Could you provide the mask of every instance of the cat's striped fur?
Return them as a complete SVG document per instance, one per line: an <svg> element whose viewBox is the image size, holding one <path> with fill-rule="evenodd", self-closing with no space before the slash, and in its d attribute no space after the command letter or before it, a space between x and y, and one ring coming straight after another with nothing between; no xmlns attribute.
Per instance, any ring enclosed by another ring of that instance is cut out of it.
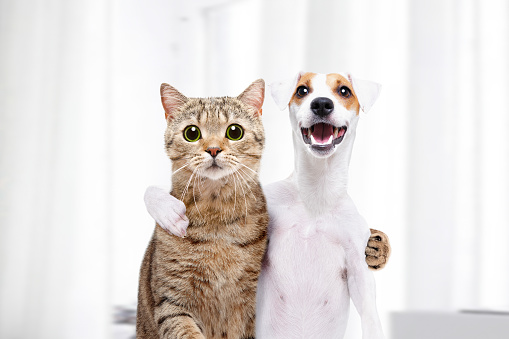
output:
<svg viewBox="0 0 509 339"><path fill-rule="evenodd" d="M202 99L186 98L170 86L163 84L161 91L168 124L165 136L166 150L172 161L174 173L172 195L183 200L189 222L186 238L181 238L170 234L157 225L144 257L140 273L137 324L137 339L168 338L255 338L255 306L257 282L263 256L266 250L268 217L265 200L258 178L259 163L264 144L264 134L260 116L264 92L263 80L257 80L237 98L214 98ZM205 159L211 158L204 151L213 144L221 148L223 164L228 170L226 175L211 179L207 172ZM199 126L203 137L197 142L188 142L182 137L184 128L190 125ZM232 141L225 138L225 129L233 123L243 126L244 137L238 141Z"/></svg>

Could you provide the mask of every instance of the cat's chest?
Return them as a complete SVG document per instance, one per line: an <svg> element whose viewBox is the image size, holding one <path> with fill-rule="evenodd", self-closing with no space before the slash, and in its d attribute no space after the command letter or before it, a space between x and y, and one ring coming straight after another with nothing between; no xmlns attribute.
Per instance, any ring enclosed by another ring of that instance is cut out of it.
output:
<svg viewBox="0 0 509 339"><path fill-rule="evenodd" d="M217 286L221 286L232 281L236 281L245 275L246 270L252 270L260 265L264 251L262 244L251 246L244 246L245 243L241 242L242 238L235 236L228 236L228 234L209 236L203 236L203 229L194 229L191 226L188 230L186 238L180 238L173 236L169 236L167 244L163 245L168 254L166 257L170 261L183 268L189 267L194 270L197 276L201 277L205 280L212 282Z"/></svg>
<svg viewBox="0 0 509 339"><path fill-rule="evenodd" d="M229 278L233 275L241 274L245 267L253 261L253 258L249 256L246 250L229 242L229 241L223 240L219 241L210 242L202 246L198 246L193 249L196 255L199 259L197 262L198 267L205 271L209 271L212 276L219 278L223 276Z"/></svg>

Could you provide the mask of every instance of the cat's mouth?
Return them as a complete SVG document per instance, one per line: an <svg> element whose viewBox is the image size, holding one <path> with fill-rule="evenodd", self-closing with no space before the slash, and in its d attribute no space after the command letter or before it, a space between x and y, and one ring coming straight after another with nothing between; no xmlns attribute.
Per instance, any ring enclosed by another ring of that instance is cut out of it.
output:
<svg viewBox="0 0 509 339"><path fill-rule="evenodd" d="M202 176L214 180L216 180L222 177L226 174L224 166L220 165L216 159L213 159L210 163L210 165L206 166L202 172Z"/></svg>
<svg viewBox="0 0 509 339"><path fill-rule="evenodd" d="M222 169L222 167L220 166L214 161L211 166L210 165L208 169Z"/></svg>
<svg viewBox="0 0 509 339"><path fill-rule="evenodd" d="M338 144L342 141L347 130L347 126L336 127L330 124L324 123L318 123L306 128L301 128L301 131L304 143L312 146L312 148L322 149L323 148L331 148Z"/></svg>

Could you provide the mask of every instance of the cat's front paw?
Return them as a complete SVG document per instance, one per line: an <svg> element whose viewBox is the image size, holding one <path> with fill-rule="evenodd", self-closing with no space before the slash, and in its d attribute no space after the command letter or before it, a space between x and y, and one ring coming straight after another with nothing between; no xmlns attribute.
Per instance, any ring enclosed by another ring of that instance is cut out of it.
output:
<svg viewBox="0 0 509 339"><path fill-rule="evenodd" d="M157 187L149 187L145 194L145 203L149 213L159 226L168 232L180 237L185 237L187 228L189 224L189 221L186 215L186 208L184 203L166 192Z"/></svg>
<svg viewBox="0 0 509 339"><path fill-rule="evenodd" d="M391 251L389 240L386 234L378 230L371 229L371 235L368 242L365 252L366 256L366 261L368 265L371 270L379 270L383 268L386 264L390 255Z"/></svg>

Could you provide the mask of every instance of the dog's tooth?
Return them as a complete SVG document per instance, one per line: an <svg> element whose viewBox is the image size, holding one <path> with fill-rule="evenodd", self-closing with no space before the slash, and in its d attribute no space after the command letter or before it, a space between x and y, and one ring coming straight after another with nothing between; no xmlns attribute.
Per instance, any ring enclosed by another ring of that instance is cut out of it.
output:
<svg viewBox="0 0 509 339"><path fill-rule="evenodd" d="M313 145L317 144L317 143L312 134L310 134L311 144Z"/></svg>
<svg viewBox="0 0 509 339"><path fill-rule="evenodd" d="M311 128L307 128L308 136L311 136L312 134Z"/></svg>
<svg viewBox="0 0 509 339"><path fill-rule="evenodd" d="M333 135L330 135L329 139L328 140L325 144L326 145L328 145L332 143Z"/></svg>
<svg viewBox="0 0 509 339"><path fill-rule="evenodd" d="M340 130L336 127L334 127L333 138L336 139L338 135L339 131Z"/></svg>

